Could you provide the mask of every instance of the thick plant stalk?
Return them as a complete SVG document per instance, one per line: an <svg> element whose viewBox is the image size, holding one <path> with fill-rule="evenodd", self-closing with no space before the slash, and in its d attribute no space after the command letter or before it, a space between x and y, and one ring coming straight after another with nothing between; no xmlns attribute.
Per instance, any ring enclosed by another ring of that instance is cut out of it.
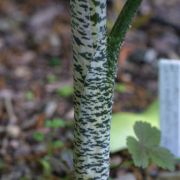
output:
<svg viewBox="0 0 180 180"><path fill-rule="evenodd" d="M106 44L106 0L71 0L72 25L73 39L74 76L74 92L75 114L75 120L74 147L75 145L74 154L74 158L75 178L84 180L95 179L107 179L109 172L109 143L110 123L109 119L110 105L109 100L110 94L107 93L106 84L106 74L107 68L104 67L107 62Z"/></svg>
<svg viewBox="0 0 180 180"><path fill-rule="evenodd" d="M73 50L74 72L74 97L75 121L74 144L74 161L75 179L82 180L107 180L109 176L109 162L110 126L112 107L112 99L114 83L114 70L117 63L117 57L108 52L110 48L107 49L106 18L106 0L71 0L72 29L73 39ZM112 43L114 40L111 35L108 41ZM131 0L135 2L140 0ZM112 60L112 58L116 58L116 60ZM121 43L116 41L119 44L116 47Z"/></svg>

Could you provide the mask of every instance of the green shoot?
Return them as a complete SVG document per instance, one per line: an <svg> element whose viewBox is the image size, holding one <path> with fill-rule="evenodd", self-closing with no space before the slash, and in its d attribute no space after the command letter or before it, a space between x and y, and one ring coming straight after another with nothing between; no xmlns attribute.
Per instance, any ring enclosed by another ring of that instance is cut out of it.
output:
<svg viewBox="0 0 180 180"><path fill-rule="evenodd" d="M135 165L142 168L147 168L148 166L151 162L162 168L167 169L173 171L175 168L175 161L174 157L167 149L160 146L160 132L156 127L152 127L149 123L145 122L140 122L140 121L135 123L134 128L135 134L137 138L136 140L134 137L130 136L127 139L127 146L129 151L132 156Z"/></svg>

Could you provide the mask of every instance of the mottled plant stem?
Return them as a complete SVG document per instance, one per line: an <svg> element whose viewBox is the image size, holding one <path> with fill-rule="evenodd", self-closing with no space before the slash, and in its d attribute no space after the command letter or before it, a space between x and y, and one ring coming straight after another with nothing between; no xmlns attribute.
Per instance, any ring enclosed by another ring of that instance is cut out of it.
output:
<svg viewBox="0 0 180 180"><path fill-rule="evenodd" d="M130 2L138 2L141 0L128 0L109 37L107 43L106 18L106 0L71 0L70 2L72 22L73 46L74 81L74 105L75 113L74 117L75 121L74 136L74 164L75 180L107 180L109 177L109 163L110 141L110 126L112 110L112 100L115 74L116 74L115 66L117 66L117 54L120 46L131 21L132 17L126 19L124 13L127 13L127 16L132 16L137 8L137 4L133 3L135 7L134 8ZM109 46L116 47L115 50ZM128 22L118 22L124 20Z"/></svg>

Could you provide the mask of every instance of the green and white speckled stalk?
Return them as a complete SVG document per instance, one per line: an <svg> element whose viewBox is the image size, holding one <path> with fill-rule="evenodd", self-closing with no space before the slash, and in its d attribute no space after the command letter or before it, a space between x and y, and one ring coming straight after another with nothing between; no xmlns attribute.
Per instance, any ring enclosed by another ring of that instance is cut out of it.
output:
<svg viewBox="0 0 180 180"><path fill-rule="evenodd" d="M106 65L107 61L106 43L107 39L106 32L106 0L71 0L72 25L73 39L73 48L74 70L74 89L75 123L74 158L75 178L79 180L87 180L91 179L98 180L106 180L109 175L109 152L110 130L111 94L108 90L108 86L106 83L107 69Z"/></svg>
<svg viewBox="0 0 180 180"><path fill-rule="evenodd" d="M115 74L114 70L117 63L109 63L114 58L118 59L107 52L106 12L106 0L71 0L70 2L72 22L73 46L74 76L74 100L75 118L74 145L74 162L75 180L107 180L109 176L109 160L110 138L110 126L112 107L112 99ZM112 43L112 38L111 36L109 42Z"/></svg>

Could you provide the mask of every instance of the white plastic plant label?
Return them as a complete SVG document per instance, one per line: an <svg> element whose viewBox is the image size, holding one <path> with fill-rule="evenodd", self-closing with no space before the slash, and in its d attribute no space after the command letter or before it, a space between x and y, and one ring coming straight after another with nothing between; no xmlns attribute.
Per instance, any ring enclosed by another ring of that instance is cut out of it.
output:
<svg viewBox="0 0 180 180"><path fill-rule="evenodd" d="M160 109L160 117L161 139L161 144L164 148L165 147L171 151L176 157L180 157L180 60L173 60L161 59L159 65L159 87Z"/></svg>

